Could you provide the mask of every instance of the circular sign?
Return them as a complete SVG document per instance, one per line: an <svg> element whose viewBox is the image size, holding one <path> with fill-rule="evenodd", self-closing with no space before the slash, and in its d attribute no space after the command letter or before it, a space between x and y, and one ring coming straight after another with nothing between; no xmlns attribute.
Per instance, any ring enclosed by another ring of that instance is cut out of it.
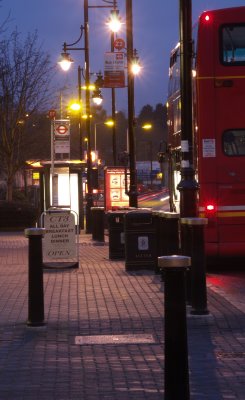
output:
<svg viewBox="0 0 245 400"><path fill-rule="evenodd" d="M56 129L57 133L63 135L61 134L66 134L68 130L67 126L63 125L58 125Z"/></svg>
<svg viewBox="0 0 245 400"><path fill-rule="evenodd" d="M121 50L125 48L125 41L123 39L119 38L117 38L116 40L115 38L114 44L114 48L118 49L116 50Z"/></svg>
<svg viewBox="0 0 245 400"><path fill-rule="evenodd" d="M54 119L56 115L56 110L52 109L50 110L49 110L48 114L50 119Z"/></svg>

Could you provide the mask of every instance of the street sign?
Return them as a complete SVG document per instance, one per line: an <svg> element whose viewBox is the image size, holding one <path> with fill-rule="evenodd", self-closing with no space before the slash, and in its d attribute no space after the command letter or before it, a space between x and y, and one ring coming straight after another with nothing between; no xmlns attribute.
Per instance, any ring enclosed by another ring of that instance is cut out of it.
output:
<svg viewBox="0 0 245 400"><path fill-rule="evenodd" d="M54 154L65 154L67 159L68 158L70 157L70 120L66 119L62 119L64 120L54 120L54 138L53 144L54 150Z"/></svg>
<svg viewBox="0 0 245 400"><path fill-rule="evenodd" d="M119 38L117 38L116 40L115 38L114 44L114 48L118 50L121 50L125 48L125 41L123 39Z"/></svg>
<svg viewBox="0 0 245 400"><path fill-rule="evenodd" d="M125 54L122 52L106 52L105 54L104 71L104 83L103 87L108 88L116 88L125 87Z"/></svg>
<svg viewBox="0 0 245 400"><path fill-rule="evenodd" d="M49 109L48 115L50 119L54 119L56 116L56 110L52 109L50 111Z"/></svg>
<svg viewBox="0 0 245 400"><path fill-rule="evenodd" d="M55 120L54 125L54 132L55 136L69 136L70 122L69 120Z"/></svg>

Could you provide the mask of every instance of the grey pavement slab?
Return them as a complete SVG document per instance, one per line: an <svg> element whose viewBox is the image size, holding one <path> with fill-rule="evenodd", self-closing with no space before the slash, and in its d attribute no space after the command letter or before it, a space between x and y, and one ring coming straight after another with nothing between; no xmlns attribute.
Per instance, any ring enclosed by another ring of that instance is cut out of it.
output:
<svg viewBox="0 0 245 400"><path fill-rule="evenodd" d="M80 268L74 269L44 270L45 327L32 328L26 325L28 313L28 241L23 234L9 233L0 233L0 308L1 312L0 331L0 399L15 400L78 400L112 399L119 400L159 400L164 398L164 333L163 329L164 313L164 284L153 271L126 272L124 261L111 261L108 257L109 250L107 242L103 245L93 242L90 235L81 234L79 242ZM245 322L243 306L244 296L242 289L227 294L217 282L218 276L213 275L208 278L208 306L210 314L206 316L187 315L191 400L202 400L245 399L245 343L244 330Z"/></svg>

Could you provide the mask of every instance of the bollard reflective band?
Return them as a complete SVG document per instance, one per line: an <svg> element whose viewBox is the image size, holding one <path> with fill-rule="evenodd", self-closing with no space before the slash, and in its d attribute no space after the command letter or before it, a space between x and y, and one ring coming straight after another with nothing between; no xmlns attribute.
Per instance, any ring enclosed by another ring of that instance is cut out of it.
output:
<svg viewBox="0 0 245 400"><path fill-rule="evenodd" d="M33 236L41 236L45 234L45 228L28 228L24 230L25 235L26 237Z"/></svg>
<svg viewBox="0 0 245 400"><path fill-rule="evenodd" d="M169 255L171 256L166 256L158 257L158 265L163 268L166 267L187 267L191 265L191 257L179 255Z"/></svg>

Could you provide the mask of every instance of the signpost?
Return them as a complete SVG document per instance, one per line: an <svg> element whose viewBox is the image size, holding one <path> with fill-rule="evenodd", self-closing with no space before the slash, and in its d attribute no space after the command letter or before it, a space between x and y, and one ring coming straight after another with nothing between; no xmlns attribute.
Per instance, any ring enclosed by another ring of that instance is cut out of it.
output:
<svg viewBox="0 0 245 400"><path fill-rule="evenodd" d="M116 38L114 42L114 48L118 50L126 49L125 48L125 42L124 40L120 38Z"/></svg>
<svg viewBox="0 0 245 400"><path fill-rule="evenodd" d="M54 123L54 151L55 155L60 154L62 155L62 158L70 158L70 121L66 119L67 120L55 120Z"/></svg>
<svg viewBox="0 0 245 400"><path fill-rule="evenodd" d="M125 87L125 56L124 52L106 52L105 54L104 73L104 84L103 86L107 88L120 88Z"/></svg>

